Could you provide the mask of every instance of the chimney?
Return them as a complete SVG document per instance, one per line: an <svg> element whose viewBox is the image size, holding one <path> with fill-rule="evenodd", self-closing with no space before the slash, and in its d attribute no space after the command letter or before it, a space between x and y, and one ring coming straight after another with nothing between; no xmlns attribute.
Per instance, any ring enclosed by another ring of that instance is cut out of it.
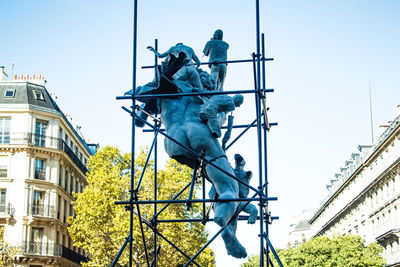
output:
<svg viewBox="0 0 400 267"><path fill-rule="evenodd" d="M4 66L0 66L0 81L6 81L8 77L8 76L5 72L5 68Z"/></svg>

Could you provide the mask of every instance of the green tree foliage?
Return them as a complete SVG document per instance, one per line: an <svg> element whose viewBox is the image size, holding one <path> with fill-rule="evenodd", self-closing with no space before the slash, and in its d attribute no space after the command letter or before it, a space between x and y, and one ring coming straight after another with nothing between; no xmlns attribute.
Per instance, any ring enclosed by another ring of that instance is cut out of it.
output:
<svg viewBox="0 0 400 267"><path fill-rule="evenodd" d="M0 266L13 266L12 261L14 257L19 251L17 247L11 246L4 240L5 231L3 226L1 227L0 228Z"/></svg>
<svg viewBox="0 0 400 267"><path fill-rule="evenodd" d="M90 256L91 260L84 266L101 266L110 265L129 233L129 212L121 205L116 206L114 201L129 200L130 170L130 154L121 155L120 151L116 148L107 146L91 158L88 165L89 169L87 176L88 185L82 193L75 194L76 198L74 205L76 216L68 219L70 234L75 246L83 248ZM160 223L157 227L160 232L188 255L193 256L207 241L207 233L204 226L200 223ZM165 170L158 170L157 174L158 184L158 199L170 199L186 185L191 179L191 169L172 160L168 160ZM181 263L187 263L186 258L158 236L158 243L161 247L157 260L159 266L176 266ZM175 204L170 206L160 214L159 219L181 219L196 216L200 210L200 205L194 205L188 212L185 205ZM139 200L154 200L154 167L151 161L144 175L139 192ZM146 261L138 218L135 215L133 237L134 241L133 252L134 264L146 265ZM208 248L195 259L202 266L215 266L214 253ZM137 183L146 160L146 153L142 150L135 160L135 182ZM150 261L154 258L152 254L153 248L154 232L144 224L145 235ZM143 217L149 219L154 215L154 205L140 205L140 212ZM124 265L128 263L128 246L117 263ZM182 199L187 199L188 193L182 194ZM163 205L158 205L159 211ZM135 212L139 211L135 206Z"/></svg>
<svg viewBox="0 0 400 267"><path fill-rule="evenodd" d="M284 266L291 267L298 267L302 266L307 267L319 267L323 266L330 267L339 267L343 266L350 267L380 267L384 265L384 260L381 255L383 248L376 243L372 243L366 247L364 240L359 235L347 235L345 236L337 236L330 238L323 236L315 237L297 248L281 249L276 250ZM244 267L252 267L259 266L259 256L253 256L248 258L248 261L240 266ZM277 261L273 259L274 266L278 266Z"/></svg>

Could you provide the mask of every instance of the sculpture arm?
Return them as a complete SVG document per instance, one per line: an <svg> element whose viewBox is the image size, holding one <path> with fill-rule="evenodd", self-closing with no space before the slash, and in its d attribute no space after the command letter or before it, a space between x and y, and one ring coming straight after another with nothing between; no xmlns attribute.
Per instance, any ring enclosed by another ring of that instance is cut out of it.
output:
<svg viewBox="0 0 400 267"><path fill-rule="evenodd" d="M209 42L207 42L203 50L203 54L206 56L209 56Z"/></svg>
<svg viewBox="0 0 400 267"><path fill-rule="evenodd" d="M200 61L198 57L196 55L192 49L192 57L194 61L195 62L197 67L200 67Z"/></svg>
<svg viewBox="0 0 400 267"><path fill-rule="evenodd" d="M163 53L160 54L159 52L155 50L152 46L148 46L147 49L148 49L154 53L157 57L162 58L166 57L167 56L171 53L171 48L167 51Z"/></svg>

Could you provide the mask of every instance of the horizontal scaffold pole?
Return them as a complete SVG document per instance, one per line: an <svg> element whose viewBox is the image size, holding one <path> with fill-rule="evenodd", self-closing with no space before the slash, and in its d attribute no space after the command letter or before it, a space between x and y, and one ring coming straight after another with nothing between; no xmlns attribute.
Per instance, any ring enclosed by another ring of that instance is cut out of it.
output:
<svg viewBox="0 0 400 267"><path fill-rule="evenodd" d="M259 93L259 91L257 90L236 90L232 91L214 91L183 93L161 94L138 95L135 96L133 95L117 96L116 98L117 100L132 99L137 99L156 98L169 98L173 97L194 96L204 96L211 95L232 94L244 94L255 93ZM263 92L270 93L274 92L274 89L270 88L272 89L266 89L262 90Z"/></svg>
<svg viewBox="0 0 400 267"><path fill-rule="evenodd" d="M216 203L227 202L236 202L257 201L276 201L278 197L264 197L262 198L237 198L215 199L194 199L190 200L186 199L178 200L149 200L127 201L116 201L115 204L118 205L149 204L164 204L168 203L171 204L192 203L211 203L218 202Z"/></svg>
<svg viewBox="0 0 400 267"><path fill-rule="evenodd" d="M235 129L251 127L257 127L257 124L251 124L249 125L233 125L232 128ZM150 129L144 129L141 131L146 132L154 132L154 130ZM276 126L279 124L275 122L268 124L271 126ZM221 129L227 129L227 126L222 126ZM165 131L165 129L161 128L160 131Z"/></svg>
<svg viewBox="0 0 400 267"><path fill-rule="evenodd" d="M200 63L201 65L218 64L238 63L242 63L251 62L254 60L250 59L245 59L243 60L236 60L222 61L208 62L204 62ZM154 65L151 65L147 66L143 66L140 68L144 69L148 69L155 68L155 66ZM261 58L261 61L272 61L275 59L273 58Z"/></svg>

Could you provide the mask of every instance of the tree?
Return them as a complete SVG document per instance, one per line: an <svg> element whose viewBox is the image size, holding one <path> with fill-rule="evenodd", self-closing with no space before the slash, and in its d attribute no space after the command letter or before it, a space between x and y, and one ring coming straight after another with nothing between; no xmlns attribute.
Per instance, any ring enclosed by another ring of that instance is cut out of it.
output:
<svg viewBox="0 0 400 267"><path fill-rule="evenodd" d="M335 266L358 267L380 267L384 265L384 260L381 255L383 248L374 242L366 246L364 241L359 235L348 235L344 236L334 236L332 239L324 236L315 237L297 248L293 248L277 250L278 255L284 266L293 267L303 266L308 267L317 267L324 266L331 267ZM259 256L248 257L248 261L240 266L244 267L252 267L259 266ZM277 262L273 259L274 266L278 266Z"/></svg>
<svg viewBox="0 0 400 267"><path fill-rule="evenodd" d="M1 226L0 229L0 265L3 266L12 266L12 261L14 257L19 251L17 247L13 246L11 246L4 240L5 230L4 226Z"/></svg>
<svg viewBox="0 0 400 267"><path fill-rule="evenodd" d="M129 213L122 205L114 205L115 201L129 200L130 170L130 154L122 155L117 148L108 146L97 152L89 161L87 179L88 185L82 193L75 194L76 200L74 204L76 216L68 219L70 234L75 246L83 248L90 256L91 260L84 266L99 266L110 265L129 233ZM207 241L207 233L204 226L198 222L193 223L161 223L156 227L163 235L173 242L189 256L193 256ZM191 169L172 160L168 160L165 170L158 170L157 174L158 184L158 199L170 199L186 185L191 179ZM157 260L159 266L170 266L186 263L187 259L158 236L158 243L161 247ZM181 204L173 204L160 214L159 219L181 219L196 216L200 210L200 205L193 205L190 211L186 211L186 206ZM154 169L153 162L150 162L145 173L139 192L139 200L150 200L154 198ZM133 253L134 263L145 267L146 261L138 218L135 215L133 236L134 242ZM202 266L215 266L214 254L208 247L195 260ZM146 153L142 150L135 159L135 178L136 184L145 163ZM144 225L145 236L150 260L152 260L154 234L152 230ZM154 205L140 205L140 212L143 217L149 219L154 215ZM128 264L128 247L119 260L120 265ZM187 193L181 197L187 199ZM162 205L158 205L159 211Z"/></svg>

